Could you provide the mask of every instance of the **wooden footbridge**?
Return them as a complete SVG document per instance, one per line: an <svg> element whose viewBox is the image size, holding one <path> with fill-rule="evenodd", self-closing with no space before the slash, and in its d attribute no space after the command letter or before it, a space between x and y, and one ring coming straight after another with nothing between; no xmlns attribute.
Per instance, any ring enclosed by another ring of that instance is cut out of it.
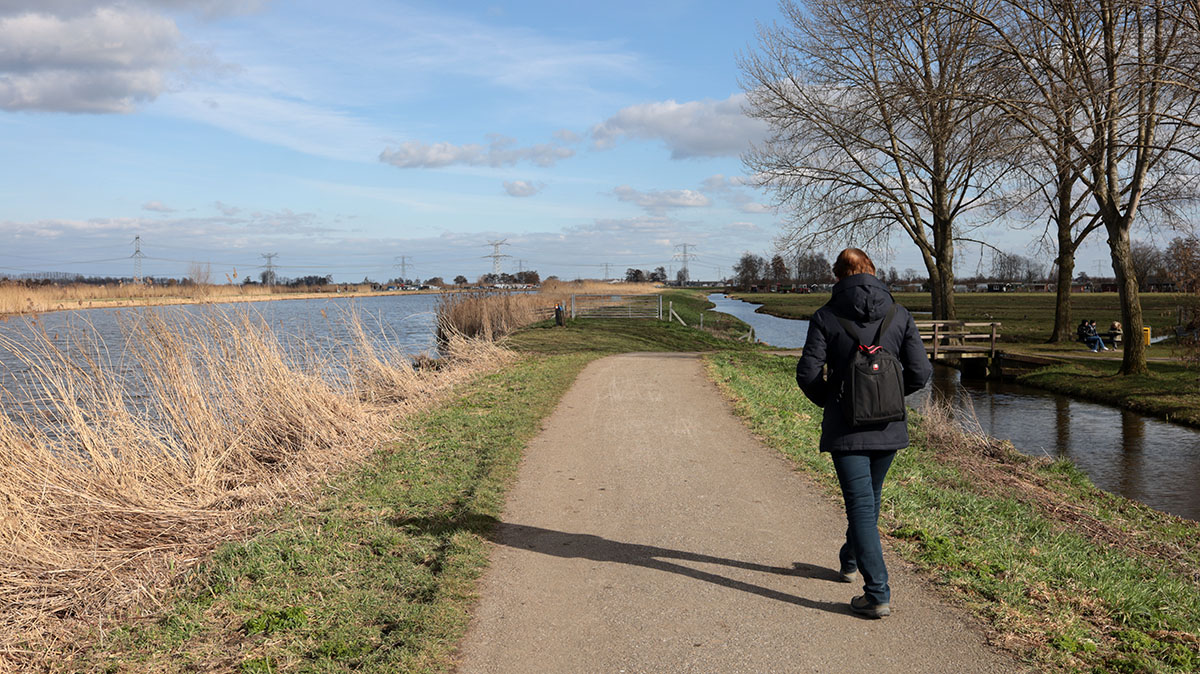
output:
<svg viewBox="0 0 1200 674"><path fill-rule="evenodd" d="M996 348L1000 335L1001 322L915 321L927 353L933 361L956 366L973 377L1011 378L1060 361L1056 358L1000 351Z"/></svg>
<svg viewBox="0 0 1200 674"><path fill-rule="evenodd" d="M994 322L933 321L915 321L927 353L932 361L954 365L977 376L999 375L999 359L996 347L1002 324Z"/></svg>
<svg viewBox="0 0 1200 674"><path fill-rule="evenodd" d="M953 358L994 358L996 354L996 344L999 337L1001 324L997 322L927 321L916 321L916 325L921 334L927 352L933 360Z"/></svg>

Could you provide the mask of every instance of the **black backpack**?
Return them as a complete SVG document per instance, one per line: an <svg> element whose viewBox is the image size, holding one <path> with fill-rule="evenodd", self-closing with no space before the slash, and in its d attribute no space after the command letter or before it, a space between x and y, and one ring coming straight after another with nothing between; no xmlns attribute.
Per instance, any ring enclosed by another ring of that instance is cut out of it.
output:
<svg viewBox="0 0 1200 674"><path fill-rule="evenodd" d="M835 316L846 332L855 342L856 348L843 375L840 394L840 403L846 419L851 427L874 425L905 419L905 411L902 366L896 356L877 344L890 325L896 312L894 303L882 321L871 345L861 345L853 324L840 316Z"/></svg>

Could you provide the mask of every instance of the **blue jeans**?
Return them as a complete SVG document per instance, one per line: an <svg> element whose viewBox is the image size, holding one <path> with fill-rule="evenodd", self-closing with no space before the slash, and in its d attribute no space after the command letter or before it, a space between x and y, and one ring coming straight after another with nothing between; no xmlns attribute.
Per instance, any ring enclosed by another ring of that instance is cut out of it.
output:
<svg viewBox="0 0 1200 674"><path fill-rule="evenodd" d="M857 570L862 574L866 598L874 603L890 603L890 588L878 530L878 521L882 484L895 456L895 451L872 452L831 452L833 462L845 501L848 524L846 541L838 554L842 572Z"/></svg>

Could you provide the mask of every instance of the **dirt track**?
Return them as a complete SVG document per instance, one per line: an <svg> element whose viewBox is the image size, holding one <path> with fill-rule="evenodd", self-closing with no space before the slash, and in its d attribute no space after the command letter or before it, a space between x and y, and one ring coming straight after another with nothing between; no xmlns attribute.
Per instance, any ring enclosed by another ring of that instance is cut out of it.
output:
<svg viewBox="0 0 1200 674"><path fill-rule="evenodd" d="M862 587L836 582L836 554L845 527L844 512L772 450L759 443L730 412L726 401L705 377L698 357L681 354L631 354L601 359L587 368L529 447L517 483L510 495L472 625L460 654L460 672L998 672L1021 670L1011 658L990 648L964 611L947 605L899 561L888 555L893 593L891 618L869 621L850 614L847 603Z"/></svg>

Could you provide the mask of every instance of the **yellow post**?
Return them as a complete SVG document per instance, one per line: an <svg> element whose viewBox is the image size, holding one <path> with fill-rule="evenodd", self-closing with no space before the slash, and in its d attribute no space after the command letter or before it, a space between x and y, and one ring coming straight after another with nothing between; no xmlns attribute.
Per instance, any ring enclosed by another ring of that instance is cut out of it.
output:
<svg viewBox="0 0 1200 674"><path fill-rule="evenodd" d="M1145 326L1143 329L1144 345L1149 346L1151 342L1151 327Z"/></svg>

